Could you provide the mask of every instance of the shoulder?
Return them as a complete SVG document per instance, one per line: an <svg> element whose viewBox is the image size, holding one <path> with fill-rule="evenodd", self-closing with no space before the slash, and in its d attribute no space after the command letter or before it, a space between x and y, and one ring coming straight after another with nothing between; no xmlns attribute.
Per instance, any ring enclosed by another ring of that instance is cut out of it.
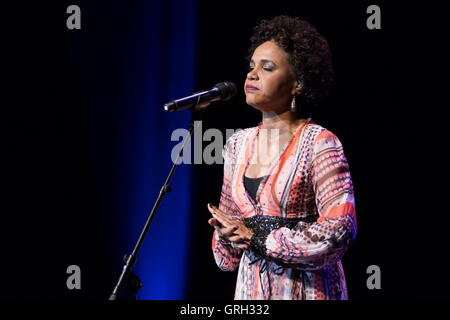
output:
<svg viewBox="0 0 450 320"><path fill-rule="evenodd" d="M314 143L317 143L321 141L330 140L339 140L335 134L331 131L317 124L313 123L308 127L310 127L310 131L311 131L314 138Z"/></svg>
<svg viewBox="0 0 450 320"><path fill-rule="evenodd" d="M227 137L227 142L230 141L238 141L247 136L252 132L255 130L257 130L257 127L249 127L251 128L240 129L236 129L234 133L228 138Z"/></svg>
<svg viewBox="0 0 450 320"><path fill-rule="evenodd" d="M248 138L252 132L258 128L256 127L249 127L251 128L240 129L236 129L234 133L229 137L226 140L224 147L224 151L228 151L228 152L232 153L241 146L248 140Z"/></svg>
<svg viewBox="0 0 450 320"><path fill-rule="evenodd" d="M311 135L312 135L311 139L313 147L313 151L316 155L326 150L330 151L335 150L342 150L342 145L338 137L331 131L319 125L315 124L311 124L310 127Z"/></svg>

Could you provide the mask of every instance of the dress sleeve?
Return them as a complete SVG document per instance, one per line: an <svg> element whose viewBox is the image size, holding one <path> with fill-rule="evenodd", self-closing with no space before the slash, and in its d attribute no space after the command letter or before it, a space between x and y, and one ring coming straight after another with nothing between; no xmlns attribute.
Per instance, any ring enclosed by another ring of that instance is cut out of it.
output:
<svg viewBox="0 0 450 320"><path fill-rule="evenodd" d="M308 270L314 270L321 269L340 260L355 238L356 234L356 219L354 201L353 187L348 165L341 143L331 132L324 130L318 135L314 141L310 171L315 197L316 206L319 214L318 220L310 224L299 222L294 228L290 229L285 227L273 230L267 235L263 235L259 238L252 239L252 248L257 255L272 259L299 269Z"/></svg>
<svg viewBox="0 0 450 320"><path fill-rule="evenodd" d="M224 168L223 181L219 206L219 209L229 215L240 217L240 213L231 198L231 188L233 164L235 155L234 152L233 135L227 142L223 148ZM243 251L242 249L233 248L223 239L219 235L217 231L214 231L212 242L212 249L216 263L221 270L226 271L233 271L238 267Z"/></svg>

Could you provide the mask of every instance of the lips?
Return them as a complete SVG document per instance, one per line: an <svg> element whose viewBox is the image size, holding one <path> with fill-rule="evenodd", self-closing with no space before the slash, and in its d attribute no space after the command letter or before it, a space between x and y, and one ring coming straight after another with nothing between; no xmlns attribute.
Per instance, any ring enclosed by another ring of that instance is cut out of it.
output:
<svg viewBox="0 0 450 320"><path fill-rule="evenodd" d="M246 84L245 89L247 92L250 91L254 91L259 90L258 88L252 85L247 85Z"/></svg>

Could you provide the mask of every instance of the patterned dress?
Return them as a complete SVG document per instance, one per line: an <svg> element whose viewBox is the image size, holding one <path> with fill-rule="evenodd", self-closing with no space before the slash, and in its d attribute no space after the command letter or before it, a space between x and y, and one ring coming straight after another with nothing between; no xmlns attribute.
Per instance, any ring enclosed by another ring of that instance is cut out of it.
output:
<svg viewBox="0 0 450 320"><path fill-rule="evenodd" d="M235 299L302 299L306 300L325 299L347 299L346 283L343 268L340 260L356 236L356 221L353 188L348 165L340 142L336 136L324 128L314 123L306 122L284 147L261 182L254 201L249 195L244 185L244 174L252 156L256 138L261 129L261 125L238 131L229 138L223 150L224 162L224 176L219 208L231 217L242 220L254 233L251 242L251 250L234 249L215 231L213 236L212 247L215 260L220 269L226 271L233 271L239 268L235 293Z"/></svg>

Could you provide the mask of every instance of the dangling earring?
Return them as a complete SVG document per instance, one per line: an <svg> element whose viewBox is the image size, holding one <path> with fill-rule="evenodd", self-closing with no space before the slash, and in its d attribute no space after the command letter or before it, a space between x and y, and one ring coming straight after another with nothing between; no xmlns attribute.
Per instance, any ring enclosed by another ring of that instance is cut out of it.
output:
<svg viewBox="0 0 450 320"><path fill-rule="evenodd" d="M297 108L296 110L296 103L295 96L294 94L292 101L291 100L291 105L290 109L292 112L296 112ZM302 84L300 80L297 80L298 86L297 84L297 88L302 88Z"/></svg>
<svg viewBox="0 0 450 320"><path fill-rule="evenodd" d="M291 102L290 110L293 112L296 112L296 103L295 96L294 96Z"/></svg>

